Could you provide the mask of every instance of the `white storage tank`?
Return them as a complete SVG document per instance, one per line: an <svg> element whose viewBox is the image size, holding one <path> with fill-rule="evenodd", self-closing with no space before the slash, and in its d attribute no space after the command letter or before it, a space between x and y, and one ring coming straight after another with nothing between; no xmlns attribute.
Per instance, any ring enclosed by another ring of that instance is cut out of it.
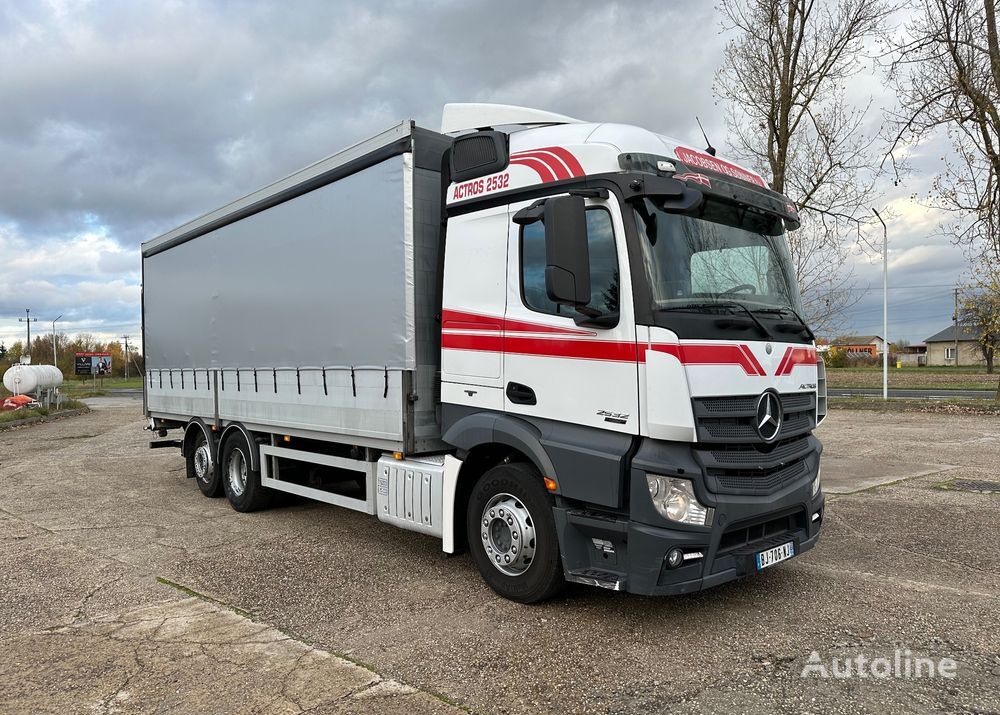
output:
<svg viewBox="0 0 1000 715"><path fill-rule="evenodd" d="M3 384L6 389L15 395L20 394L34 393L38 391L60 386L63 380L63 376L60 370L52 365L33 365L15 364L4 373Z"/></svg>

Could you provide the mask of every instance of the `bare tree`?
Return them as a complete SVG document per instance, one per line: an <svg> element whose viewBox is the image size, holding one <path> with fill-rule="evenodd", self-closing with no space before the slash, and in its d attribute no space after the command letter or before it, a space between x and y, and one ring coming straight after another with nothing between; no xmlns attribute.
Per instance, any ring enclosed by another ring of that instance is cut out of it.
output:
<svg viewBox="0 0 1000 715"><path fill-rule="evenodd" d="M997 290L998 286L994 285L992 290L978 290L965 296L960 311L959 319L962 325L977 335L977 341L986 364L988 374L994 374L994 359L997 352L1000 348L1000 294Z"/></svg>
<svg viewBox="0 0 1000 715"><path fill-rule="evenodd" d="M895 45L890 70L902 108L895 118L894 134L887 158L898 170L899 152L938 129L946 131L954 149L954 155L946 158L942 171L935 179L931 196L933 203L954 217L944 228L945 233L989 264L983 267L987 282L995 276L1000 257L1000 60L995 0L921 0L917 18L905 28L904 37Z"/></svg>
<svg viewBox="0 0 1000 715"><path fill-rule="evenodd" d="M804 226L788 236L789 248L797 271L807 318L818 332L832 332L845 308L857 301L849 258L852 249L865 239L864 234L875 189L873 166L877 161L876 136L863 131L867 106L853 107L845 100L845 83L861 69L867 40L880 32L894 7L886 0L720 0L724 29L738 33L726 46L723 63L716 75L716 91L729 100L727 115L733 153L764 175L771 175L771 186L797 203Z"/></svg>

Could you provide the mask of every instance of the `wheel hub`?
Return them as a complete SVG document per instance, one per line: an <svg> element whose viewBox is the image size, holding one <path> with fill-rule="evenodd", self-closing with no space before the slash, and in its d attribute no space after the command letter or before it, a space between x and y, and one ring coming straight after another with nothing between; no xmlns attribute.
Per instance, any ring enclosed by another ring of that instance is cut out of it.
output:
<svg viewBox="0 0 1000 715"><path fill-rule="evenodd" d="M229 484L234 495L239 496L243 494L246 487L247 471L247 465L242 451L238 449L234 449L230 454L227 471Z"/></svg>
<svg viewBox="0 0 1000 715"><path fill-rule="evenodd" d="M203 442L196 450L194 454L194 468L196 478L206 483L211 480L213 469L211 451L208 445Z"/></svg>
<svg viewBox="0 0 1000 715"><path fill-rule="evenodd" d="M485 506L481 520L481 535L484 548L489 559L498 570L509 576L518 576L524 573L530 565L535 551L535 538L534 523L526 506L513 495L502 493L494 496Z"/></svg>

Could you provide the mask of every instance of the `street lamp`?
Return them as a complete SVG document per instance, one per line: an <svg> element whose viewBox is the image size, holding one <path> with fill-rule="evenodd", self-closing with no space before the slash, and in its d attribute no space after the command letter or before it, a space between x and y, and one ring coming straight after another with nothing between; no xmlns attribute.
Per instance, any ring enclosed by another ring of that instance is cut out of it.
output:
<svg viewBox="0 0 1000 715"><path fill-rule="evenodd" d="M887 245L887 229L885 223L875 208L872 208L873 213L883 226L883 337L883 399L887 401L888 395L888 383L887 379L888 371L888 359L889 345L887 311L887 266L888 262Z"/></svg>
<svg viewBox="0 0 1000 715"><path fill-rule="evenodd" d="M53 365L58 368L57 359L57 349L56 330L55 325L58 320L61 319L62 315L61 313L58 317L52 320L52 334L53 356Z"/></svg>

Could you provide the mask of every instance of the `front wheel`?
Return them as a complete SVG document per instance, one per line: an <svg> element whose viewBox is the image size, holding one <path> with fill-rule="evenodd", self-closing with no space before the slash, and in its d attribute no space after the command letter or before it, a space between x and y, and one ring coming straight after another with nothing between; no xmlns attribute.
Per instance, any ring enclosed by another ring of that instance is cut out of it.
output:
<svg viewBox="0 0 1000 715"><path fill-rule="evenodd" d="M483 578L495 592L508 599L524 603L533 603L552 598L564 585L563 575L551 499L544 488L541 477L532 465L520 463L497 465L482 475L471 493L467 514L468 542L474 559Z"/></svg>

